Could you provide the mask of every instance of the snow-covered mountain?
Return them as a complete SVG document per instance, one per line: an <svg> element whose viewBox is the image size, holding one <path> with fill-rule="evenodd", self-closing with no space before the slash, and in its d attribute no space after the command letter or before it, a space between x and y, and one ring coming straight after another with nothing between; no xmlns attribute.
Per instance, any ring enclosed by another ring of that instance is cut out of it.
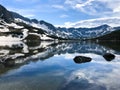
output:
<svg viewBox="0 0 120 90"><path fill-rule="evenodd" d="M35 21L38 21L34 19L31 20L22 16L18 14L7 10L7 9L0 5L0 40L5 40L3 41L10 40L8 41L12 40L13 41L24 40L28 39L26 40L33 40L32 38L33 36L35 40L37 39L41 40L39 39L44 40L53 40L53 38L48 37L48 35L46 31L42 25L36 23Z"/></svg>
<svg viewBox="0 0 120 90"><path fill-rule="evenodd" d="M60 28L58 29L67 33L69 33L69 35L70 37L76 39L77 38L81 39L80 38L88 39L101 36L109 33L115 30L114 29L114 28L111 27L107 25L102 25L97 27L91 28Z"/></svg>
<svg viewBox="0 0 120 90"><path fill-rule="evenodd" d="M77 27L70 28L66 28L56 27L53 25L49 23L42 20L39 21L35 19L30 19L23 16L17 13L10 11L9 11L1 5L0 6L0 40L25 40L30 41L28 40L33 40L34 37L34 40L53 40L66 39L64 40L73 39L89 39L94 38L105 35L105 34L109 34L109 33L118 29L120 28L118 27L114 28L106 24L100 26L89 28L80 28L82 27L76 28Z"/></svg>

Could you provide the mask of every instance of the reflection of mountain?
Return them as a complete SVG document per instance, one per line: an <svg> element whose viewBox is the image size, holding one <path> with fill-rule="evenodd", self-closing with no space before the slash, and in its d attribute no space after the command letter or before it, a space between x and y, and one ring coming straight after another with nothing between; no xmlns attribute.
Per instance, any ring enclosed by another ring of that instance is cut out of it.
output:
<svg viewBox="0 0 120 90"><path fill-rule="evenodd" d="M99 44L106 47L106 48L110 48L118 52L119 54L120 50L120 42L118 41L114 42L116 41L111 42L113 41L110 42L108 41L101 41L97 43Z"/></svg>
<svg viewBox="0 0 120 90"><path fill-rule="evenodd" d="M116 51L107 47L107 48L98 44L93 43L89 42L65 42L67 43L63 42L26 42L26 44L22 42L10 42L9 45L7 41L7 43L3 42L1 42L0 45L0 68L2 68L1 73L4 71L6 71L13 68L16 68L24 64L29 63L30 60L34 61L39 60L43 61L44 60L57 54L63 54L68 53L72 54L77 53L93 53L97 54L102 55L108 52L117 53Z"/></svg>

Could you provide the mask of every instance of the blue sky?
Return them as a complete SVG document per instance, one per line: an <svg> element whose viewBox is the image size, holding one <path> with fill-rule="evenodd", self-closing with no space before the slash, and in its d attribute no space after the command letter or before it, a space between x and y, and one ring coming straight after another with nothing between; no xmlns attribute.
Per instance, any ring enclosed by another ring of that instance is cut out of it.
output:
<svg viewBox="0 0 120 90"><path fill-rule="evenodd" d="M44 20L51 23L55 25L63 25L67 23L67 24L84 20L94 19L101 18L118 17L120 16L120 0L0 0L0 3L4 6L9 10L16 12L24 16L31 18L35 18L39 20Z"/></svg>

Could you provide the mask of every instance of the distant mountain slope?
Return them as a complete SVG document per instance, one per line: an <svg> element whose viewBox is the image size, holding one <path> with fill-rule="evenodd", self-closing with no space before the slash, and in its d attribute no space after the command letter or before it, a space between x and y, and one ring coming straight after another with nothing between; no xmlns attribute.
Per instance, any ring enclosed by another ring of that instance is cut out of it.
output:
<svg viewBox="0 0 120 90"><path fill-rule="evenodd" d="M113 31L115 29L107 25L102 25L97 27L91 28L67 28L69 29L65 28L59 28L58 30L62 31L69 34L70 37L76 39L76 38L81 39L85 38L84 39L92 38L104 35Z"/></svg>
<svg viewBox="0 0 120 90"><path fill-rule="evenodd" d="M24 17L21 15L15 12L10 11L12 12L11 13L14 18L18 18L27 22L31 22L32 21L28 18Z"/></svg>
<svg viewBox="0 0 120 90"><path fill-rule="evenodd" d="M116 40L114 41L119 40L120 40L120 30L116 30L118 31L114 31L108 34L101 36L97 38L94 39L103 40Z"/></svg>
<svg viewBox="0 0 120 90"><path fill-rule="evenodd" d="M33 24L37 22L35 21L37 20L33 19L26 18L16 13L9 11L1 5L0 6L0 41L12 41L25 40L30 41L28 40L33 40L34 37L34 41L37 40L53 40L53 38L48 37L47 32L41 28L39 26L39 28L34 26ZM29 37L33 36L33 38L31 38Z"/></svg>

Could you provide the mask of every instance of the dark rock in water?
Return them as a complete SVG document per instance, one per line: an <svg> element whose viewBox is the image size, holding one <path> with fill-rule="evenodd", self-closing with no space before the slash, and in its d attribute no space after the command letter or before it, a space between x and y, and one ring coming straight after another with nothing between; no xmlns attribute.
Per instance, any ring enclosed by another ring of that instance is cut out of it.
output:
<svg viewBox="0 0 120 90"><path fill-rule="evenodd" d="M116 56L110 53L107 53L102 56L108 61L110 61L114 59L115 57Z"/></svg>
<svg viewBox="0 0 120 90"><path fill-rule="evenodd" d="M73 59L75 63L83 63L90 62L92 59L89 57L81 56L77 56Z"/></svg>

